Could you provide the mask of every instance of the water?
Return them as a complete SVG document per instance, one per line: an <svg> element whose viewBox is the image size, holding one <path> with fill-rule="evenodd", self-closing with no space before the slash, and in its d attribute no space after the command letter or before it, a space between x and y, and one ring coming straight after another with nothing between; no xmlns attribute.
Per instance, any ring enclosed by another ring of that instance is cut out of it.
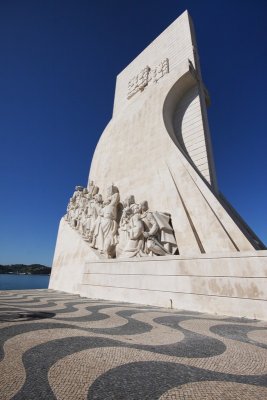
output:
<svg viewBox="0 0 267 400"><path fill-rule="evenodd" d="M10 290L35 289L39 289L48 288L49 280L50 276L46 275L26 275L0 274L0 290L7 290L12 289Z"/></svg>

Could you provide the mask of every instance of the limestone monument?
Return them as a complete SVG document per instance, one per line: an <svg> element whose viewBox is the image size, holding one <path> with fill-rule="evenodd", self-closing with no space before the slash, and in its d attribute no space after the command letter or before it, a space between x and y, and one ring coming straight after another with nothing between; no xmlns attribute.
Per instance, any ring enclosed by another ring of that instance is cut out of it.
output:
<svg viewBox="0 0 267 400"><path fill-rule="evenodd" d="M92 160L87 189L77 185L68 205L66 214L60 223L49 288L83 295L87 297L126 301L184 309L267 319L267 252L264 245L226 200L218 190L206 109L210 99L202 80L192 20L186 11L177 19L117 76L113 115L99 141Z"/></svg>

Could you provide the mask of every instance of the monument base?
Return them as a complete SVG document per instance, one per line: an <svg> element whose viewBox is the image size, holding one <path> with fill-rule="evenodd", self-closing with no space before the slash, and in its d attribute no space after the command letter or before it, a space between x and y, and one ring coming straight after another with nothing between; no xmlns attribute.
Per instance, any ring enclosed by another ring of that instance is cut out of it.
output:
<svg viewBox="0 0 267 400"><path fill-rule="evenodd" d="M235 316L267 320L267 250L260 251L224 254L202 255L195 257L187 258L180 256L152 257L133 259L99 260L86 261L81 284L78 291L80 295L86 297L151 305L164 307Z"/></svg>
<svg viewBox="0 0 267 400"><path fill-rule="evenodd" d="M87 242L85 242L77 232L71 228L63 217L60 222L59 227L56 246L54 255L53 264L49 285L49 289L64 291L70 293L79 294L79 288L82 280L84 268L85 260L89 258L93 261L94 257L97 261L98 258Z"/></svg>
<svg viewBox="0 0 267 400"><path fill-rule="evenodd" d="M59 231L49 288L79 294L85 297L152 305L162 307L188 310L267 320L267 250L245 252L204 254L190 257L180 256L151 257L120 259L100 259L95 252L63 218L59 227Z"/></svg>

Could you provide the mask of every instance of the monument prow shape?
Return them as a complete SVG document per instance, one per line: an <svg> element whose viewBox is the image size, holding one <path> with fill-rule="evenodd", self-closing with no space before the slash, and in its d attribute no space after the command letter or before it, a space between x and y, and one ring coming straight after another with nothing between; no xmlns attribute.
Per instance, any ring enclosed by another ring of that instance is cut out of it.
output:
<svg viewBox="0 0 267 400"><path fill-rule="evenodd" d="M102 234L102 244L92 245L92 237L86 241L77 231L77 217L75 227L65 220L61 219L49 288L75 293L88 297L125 301L191 310L240 316L267 319L267 252L264 245L218 191L206 109L209 99L202 80L195 37L191 19L187 11L177 19L117 76L113 115L98 143L91 165L87 194L92 190L92 181L103 195L113 184L116 190L108 194L106 202L84 194L99 205L99 212L94 219L94 227L90 228L96 244ZM160 230L157 215L166 216L165 230ZM160 239L161 231L175 239ZM110 232L114 232L114 244L104 244L112 237ZM110 206L116 191L117 195L116 205ZM119 199L123 207L122 215L118 212ZM124 234L126 241L119 251L120 243ZM123 201L134 195L134 201ZM109 216L116 208L116 217ZM152 232L156 225L157 236ZM71 204L78 203L74 198ZM148 205L145 210L144 200Z"/></svg>

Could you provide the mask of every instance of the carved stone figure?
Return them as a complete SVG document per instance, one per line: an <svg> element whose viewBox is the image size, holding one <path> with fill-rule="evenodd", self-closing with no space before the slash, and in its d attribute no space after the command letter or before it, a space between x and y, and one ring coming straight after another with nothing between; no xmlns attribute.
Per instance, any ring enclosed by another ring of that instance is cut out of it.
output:
<svg viewBox="0 0 267 400"><path fill-rule="evenodd" d="M119 241L116 247L116 257L119 257L120 255L124 249L127 243L129 238L128 229L129 222L131 217L133 213L132 210L135 205L135 199L134 195L130 195L122 202L123 208L121 218L119 224Z"/></svg>
<svg viewBox="0 0 267 400"><path fill-rule="evenodd" d="M73 208L72 206L71 218L70 223L73 228L77 229L79 216L79 209L78 205L74 204Z"/></svg>
<svg viewBox="0 0 267 400"><path fill-rule="evenodd" d="M79 204L78 204L81 209L85 210L87 206L88 200L87 193L88 195L88 190L85 188L83 188L79 197Z"/></svg>
<svg viewBox="0 0 267 400"><path fill-rule="evenodd" d="M71 218L71 214L73 205L72 199L71 198L67 206L67 210L66 210L67 212L64 217L67 222L70 222Z"/></svg>
<svg viewBox="0 0 267 400"><path fill-rule="evenodd" d="M143 201L141 204L141 218L144 224L145 228L143 235L145 239L145 253L152 255L158 255L163 256L169 254L174 254L169 251L171 250L175 252L177 248L177 245L174 251L173 247L176 242L173 233L171 236L172 229L168 222L167 218L169 219L165 214L153 213L149 210L147 201Z"/></svg>
<svg viewBox="0 0 267 400"><path fill-rule="evenodd" d="M82 236L85 236L85 226L87 219L87 208L85 209L80 209L78 224L77 228Z"/></svg>
<svg viewBox="0 0 267 400"><path fill-rule="evenodd" d="M81 186L77 186L76 185L75 190L73 194L72 199L74 203L78 203L79 200L82 192L83 191L83 187Z"/></svg>
<svg viewBox="0 0 267 400"><path fill-rule="evenodd" d="M71 223L71 221L73 214L73 209L76 204L76 200L79 200L80 193L83 188L80 186L76 186L73 194L69 201L67 208L67 214L65 215L65 219L69 222Z"/></svg>
<svg viewBox="0 0 267 400"><path fill-rule="evenodd" d="M130 212L131 216L127 225L127 241L125 246L120 256L121 258L125 257L129 258L136 257L143 257L147 255L144 252L144 225L141 219L140 206L135 204L132 209L128 208L128 212Z"/></svg>
<svg viewBox="0 0 267 400"><path fill-rule="evenodd" d="M99 216L103 206L103 202L102 195L100 194L96 194L93 199L90 200L88 204L87 213L87 219L85 227L85 235L88 241L92 242L93 237L93 233L95 228L96 221L98 217Z"/></svg>
<svg viewBox="0 0 267 400"><path fill-rule="evenodd" d="M136 204L134 195L129 195L121 204L118 188L113 185L108 188L106 199L104 203L98 187L91 181L87 190L81 186L76 186L75 191L68 204L67 209L67 213L64 218L85 240L89 242L91 247L97 250L107 258L122 257L140 257L156 255L160 256L177 253L177 246L173 230L171 224L171 217L169 213L153 212L149 210L147 201L143 201L140 205Z"/></svg>
<svg viewBox="0 0 267 400"><path fill-rule="evenodd" d="M133 206L135 203L135 199L134 195L130 195L123 201L123 205L124 209L128 207L128 208Z"/></svg>
<svg viewBox="0 0 267 400"><path fill-rule="evenodd" d="M108 258L115 258L115 247L118 242L117 236L118 230L118 224L116 220L117 216L117 208L120 198L118 188L112 185L107 191L107 199L96 221L92 234L92 247L97 249Z"/></svg>
<svg viewBox="0 0 267 400"><path fill-rule="evenodd" d="M89 183L88 190L88 199L92 199L99 191L99 189L96 185L95 187L94 181L90 181Z"/></svg>

